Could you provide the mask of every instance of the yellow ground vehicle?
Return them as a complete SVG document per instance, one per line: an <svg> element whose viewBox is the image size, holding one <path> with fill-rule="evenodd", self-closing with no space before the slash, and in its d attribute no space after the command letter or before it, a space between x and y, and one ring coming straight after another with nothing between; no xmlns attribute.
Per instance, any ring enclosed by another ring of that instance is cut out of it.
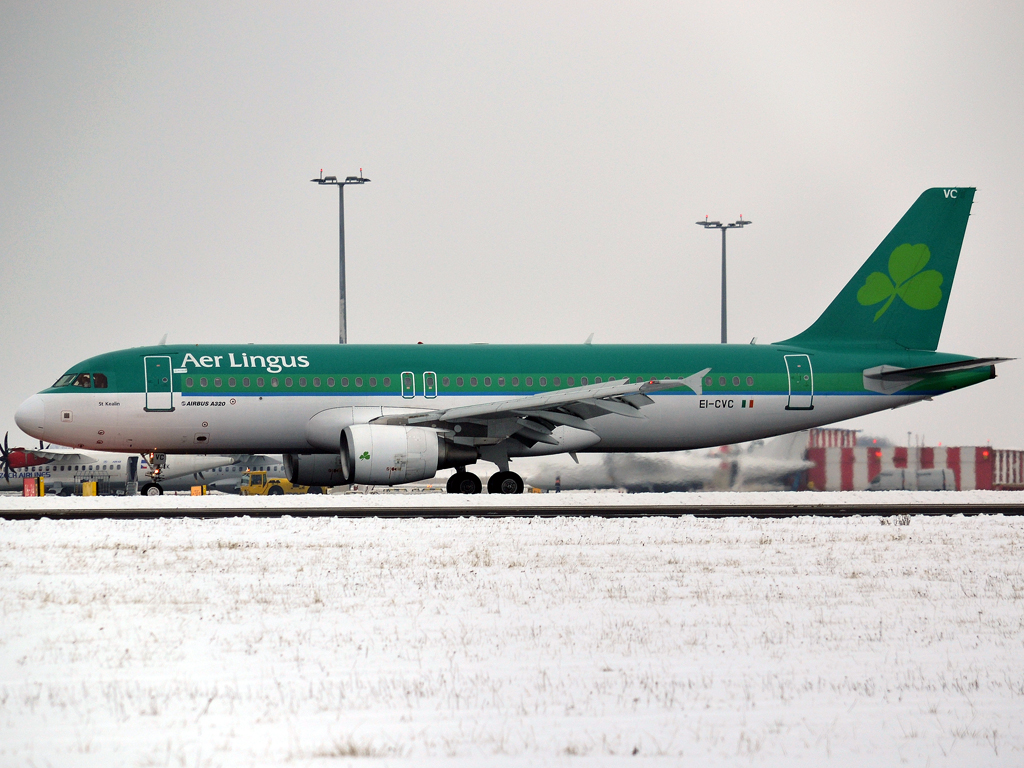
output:
<svg viewBox="0 0 1024 768"><path fill-rule="evenodd" d="M265 470L256 471L246 470L240 479L239 490L240 495L275 495L309 493L316 494L323 493L323 489L319 486L293 485L289 480L280 478L268 478Z"/></svg>

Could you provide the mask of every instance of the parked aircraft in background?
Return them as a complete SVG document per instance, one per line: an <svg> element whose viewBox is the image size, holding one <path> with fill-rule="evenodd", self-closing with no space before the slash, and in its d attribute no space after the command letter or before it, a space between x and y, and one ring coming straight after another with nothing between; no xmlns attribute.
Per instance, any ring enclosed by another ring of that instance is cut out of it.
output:
<svg viewBox="0 0 1024 768"><path fill-rule="evenodd" d="M656 492L710 490L782 490L793 487L793 480L814 464L805 458L808 432L798 432L743 446L724 446L710 450L654 453L594 454L579 454L577 463L566 456L553 457L544 461L530 459L533 470L523 472L527 485L546 491L622 489L632 492Z"/></svg>
<svg viewBox="0 0 1024 768"><path fill-rule="evenodd" d="M440 468L456 468L447 485L449 492L477 493L482 482L465 468L482 458L499 466L488 482L489 492L519 493L525 484L509 463L518 457L560 454L674 451L744 442L818 426L931 398L993 378L998 359L935 352L974 195L973 188L936 188L924 192L813 325L789 340L765 345L302 345L170 345L117 351L84 360L18 408L15 421L30 436L80 449L175 453L282 453L290 480L305 485L373 484L394 485L433 477ZM812 274L795 276L786 295L766 297L765 312L780 304L814 302ZM820 253L807 261L809 274Z"/></svg>
<svg viewBox="0 0 1024 768"><path fill-rule="evenodd" d="M265 469L271 472L283 471L282 457L242 455L229 456L183 455L168 456L158 478L149 477L150 467L145 456L100 452L88 453L46 448L28 449L20 447L9 448L6 435L0 450L0 491L22 491L24 478L43 477L45 492L52 495L68 495L80 483L96 481L112 492L122 493L129 482L137 482L139 493L146 495L159 495L168 491L188 491L193 486L203 484L216 491L237 492L238 481L246 468Z"/></svg>

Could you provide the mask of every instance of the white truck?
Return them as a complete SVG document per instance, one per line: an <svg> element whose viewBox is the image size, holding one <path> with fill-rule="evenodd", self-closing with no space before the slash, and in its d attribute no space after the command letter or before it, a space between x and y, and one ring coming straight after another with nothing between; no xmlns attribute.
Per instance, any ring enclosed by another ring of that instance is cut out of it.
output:
<svg viewBox="0 0 1024 768"><path fill-rule="evenodd" d="M922 470L894 469L880 472L869 484L868 490L906 490L929 491L956 490L956 484L953 469L926 469Z"/></svg>

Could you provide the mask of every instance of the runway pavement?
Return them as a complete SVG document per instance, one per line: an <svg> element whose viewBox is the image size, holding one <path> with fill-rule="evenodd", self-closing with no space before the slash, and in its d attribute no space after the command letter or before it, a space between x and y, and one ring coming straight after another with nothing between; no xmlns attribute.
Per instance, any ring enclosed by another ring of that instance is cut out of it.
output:
<svg viewBox="0 0 1024 768"><path fill-rule="evenodd" d="M685 493L651 494L589 493L460 496L432 493L390 494L386 493L264 497L209 496L26 498L11 496L0 498L0 519L15 520L48 519L282 517L379 517L412 518L571 516L629 517L652 516L745 517L848 516L1021 514L1024 510L1024 492L893 492L813 493Z"/></svg>

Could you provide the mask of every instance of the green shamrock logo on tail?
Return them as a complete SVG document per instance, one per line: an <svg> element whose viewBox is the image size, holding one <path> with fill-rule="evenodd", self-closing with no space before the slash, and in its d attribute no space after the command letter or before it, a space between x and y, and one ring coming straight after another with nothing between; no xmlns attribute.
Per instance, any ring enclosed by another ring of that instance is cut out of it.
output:
<svg viewBox="0 0 1024 768"><path fill-rule="evenodd" d="M369 460L370 458L370 454L368 451L364 451L358 458L361 460Z"/></svg>
<svg viewBox="0 0 1024 768"><path fill-rule="evenodd" d="M888 310L897 295L913 309L928 310L937 306L942 298L941 286L943 279L942 274L935 270L922 271L930 259L930 250L926 244L902 244L890 254L888 266L889 276L874 271L867 276L865 283L858 291L857 300L861 305L870 306L885 301L874 317L875 322Z"/></svg>

